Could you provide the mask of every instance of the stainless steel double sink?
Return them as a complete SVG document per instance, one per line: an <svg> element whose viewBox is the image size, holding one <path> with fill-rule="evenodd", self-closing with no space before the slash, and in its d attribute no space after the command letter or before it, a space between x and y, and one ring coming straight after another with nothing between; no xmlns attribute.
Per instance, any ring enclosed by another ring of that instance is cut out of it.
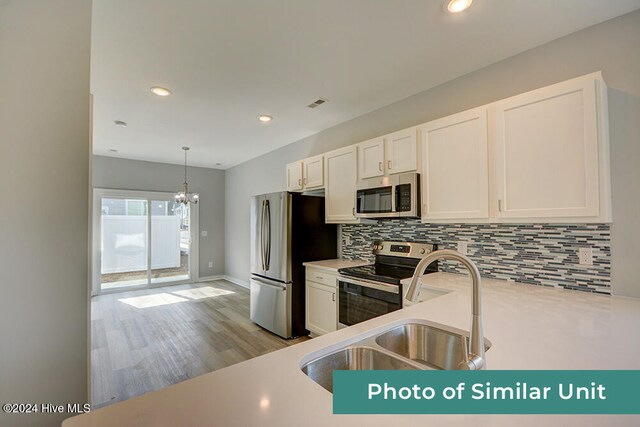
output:
<svg viewBox="0 0 640 427"><path fill-rule="evenodd" d="M461 362L466 362L469 336L465 332L427 322L421 323L411 322L393 326L374 335L353 343L343 348L321 356L302 365L302 371L314 381L329 391L333 392L333 370L405 370L428 369L455 370ZM485 339L485 351L490 348L491 342Z"/></svg>

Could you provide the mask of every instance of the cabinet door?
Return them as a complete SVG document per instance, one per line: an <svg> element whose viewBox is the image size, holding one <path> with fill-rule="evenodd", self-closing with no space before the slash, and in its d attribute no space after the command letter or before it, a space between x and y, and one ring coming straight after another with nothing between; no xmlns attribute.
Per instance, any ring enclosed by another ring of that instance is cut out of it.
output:
<svg viewBox="0 0 640 427"><path fill-rule="evenodd" d="M319 335L337 330L337 289L309 281L306 281L306 329Z"/></svg>
<svg viewBox="0 0 640 427"><path fill-rule="evenodd" d="M298 191L303 189L303 166L302 161L298 161L287 165L286 173L287 175L287 191Z"/></svg>
<svg viewBox="0 0 640 427"><path fill-rule="evenodd" d="M487 128L487 109L482 107L430 122L421 127L422 145L422 219L426 221L436 219L476 219L489 217L488 137Z"/></svg>
<svg viewBox="0 0 640 427"><path fill-rule="evenodd" d="M597 216L599 212L598 133L597 125L596 81L592 78L568 81L507 99L495 104L495 163L496 171L497 217L502 218L528 218Z"/></svg>
<svg viewBox="0 0 640 427"><path fill-rule="evenodd" d="M385 171L385 151L384 138L381 137L358 144L358 171L359 169L358 179L364 179L384 175Z"/></svg>
<svg viewBox="0 0 640 427"><path fill-rule="evenodd" d="M398 173L418 170L418 149L417 128L409 128L386 136L386 151L387 159L386 166L389 174L393 174Z"/></svg>
<svg viewBox="0 0 640 427"><path fill-rule="evenodd" d="M326 180L325 193L325 214L327 223L350 223L359 222L355 215L355 194L357 159L357 151L355 146L351 146L325 154L325 176Z"/></svg>
<svg viewBox="0 0 640 427"><path fill-rule="evenodd" d="M303 160L303 166L304 170L303 183L305 189L321 188L324 184L324 172L323 161L324 157L322 155Z"/></svg>

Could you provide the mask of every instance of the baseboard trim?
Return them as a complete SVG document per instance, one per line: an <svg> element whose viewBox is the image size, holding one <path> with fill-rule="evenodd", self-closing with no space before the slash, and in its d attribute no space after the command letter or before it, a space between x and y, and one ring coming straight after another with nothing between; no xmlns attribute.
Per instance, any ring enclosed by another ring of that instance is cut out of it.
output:
<svg viewBox="0 0 640 427"><path fill-rule="evenodd" d="M196 282L203 282L210 281L221 280L225 278L225 276L221 275L213 275L215 276L211 276L199 277L199 278L194 281Z"/></svg>
<svg viewBox="0 0 640 427"><path fill-rule="evenodd" d="M250 284L244 281L234 277L226 275L223 275L225 276L221 277L230 282L245 288L250 289Z"/></svg>

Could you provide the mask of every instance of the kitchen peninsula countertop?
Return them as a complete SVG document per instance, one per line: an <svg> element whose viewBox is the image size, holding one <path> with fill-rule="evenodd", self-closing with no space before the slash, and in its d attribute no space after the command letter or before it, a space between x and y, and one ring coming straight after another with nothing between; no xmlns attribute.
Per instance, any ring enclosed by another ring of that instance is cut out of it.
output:
<svg viewBox="0 0 640 427"><path fill-rule="evenodd" d="M411 319L422 319L465 330L470 328L470 286L468 276L436 272L424 277L424 287L440 289L448 293L365 322L126 401L65 420L64 427L93 426L306 426L430 426L538 426L542 423L549 426L640 425L640 415L332 415L332 395L301 372L300 365L314 358ZM640 338L640 299L615 297L494 280L483 279L484 324L485 336L493 344L486 354L487 369L640 369Z"/></svg>

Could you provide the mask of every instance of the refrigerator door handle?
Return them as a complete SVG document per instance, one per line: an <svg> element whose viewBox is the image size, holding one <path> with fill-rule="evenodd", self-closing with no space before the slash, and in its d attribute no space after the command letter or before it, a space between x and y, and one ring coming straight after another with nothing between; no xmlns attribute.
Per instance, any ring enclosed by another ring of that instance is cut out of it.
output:
<svg viewBox="0 0 640 427"><path fill-rule="evenodd" d="M269 200L265 200L267 222L266 235L267 233L266 245L265 254L266 252L265 261L265 271L269 271L270 267L271 241L271 218L270 205Z"/></svg>
<svg viewBox="0 0 640 427"><path fill-rule="evenodd" d="M264 271L266 270L265 265L265 208L266 200L263 200L261 208L260 232L260 246L261 252L262 270Z"/></svg>
<svg viewBox="0 0 640 427"><path fill-rule="evenodd" d="M263 278L255 277L251 277L251 279L250 280L262 286L264 286L275 289L283 291L288 290L290 285L284 283L280 283Z"/></svg>

